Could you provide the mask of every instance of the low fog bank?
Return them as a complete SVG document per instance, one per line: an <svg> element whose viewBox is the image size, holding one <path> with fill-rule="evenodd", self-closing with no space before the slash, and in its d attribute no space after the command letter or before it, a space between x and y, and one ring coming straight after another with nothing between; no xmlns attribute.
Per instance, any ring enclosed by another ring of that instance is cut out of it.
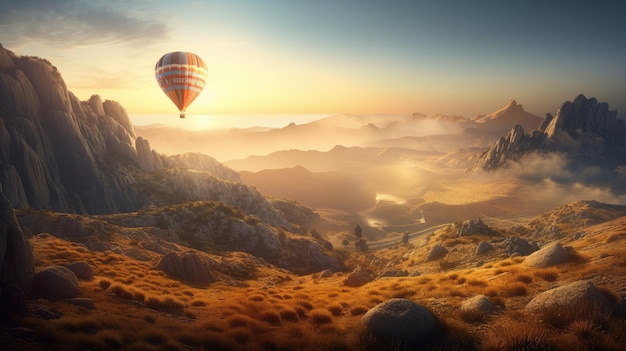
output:
<svg viewBox="0 0 626 351"><path fill-rule="evenodd" d="M432 135L448 135L463 131L465 127L465 122L427 119L404 115L337 115L304 124L292 123L282 128L269 129L265 128L229 129L193 131L161 126L135 126L135 133L148 140L158 152L169 155L191 152L203 153L211 156L221 162L246 158L251 155L266 155L276 151L293 149L327 151L339 144L346 147L372 145L381 140L394 140L407 137L420 138Z"/></svg>

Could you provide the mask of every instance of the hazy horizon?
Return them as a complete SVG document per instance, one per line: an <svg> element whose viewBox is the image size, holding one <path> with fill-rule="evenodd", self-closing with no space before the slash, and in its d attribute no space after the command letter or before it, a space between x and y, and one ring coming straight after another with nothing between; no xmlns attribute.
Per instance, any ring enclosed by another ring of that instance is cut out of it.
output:
<svg viewBox="0 0 626 351"><path fill-rule="evenodd" d="M179 50L197 53L207 62L208 74L205 89L189 108L188 114L367 114L376 112L441 114L472 116L495 110L511 98L523 103L526 110L541 116L556 109L560 103L581 93L605 101L623 114L626 108L622 92L626 90L626 22L621 17L626 11L626 3L613 1L581 2L479 2L363 1L313 2L270 0L260 3L240 1L217 2L197 1L167 2L94 2L68 1L0 2L0 44L17 54L42 57L55 64L71 92L84 101L94 94L120 102L130 114L174 114L178 111L157 85L154 74L155 62L165 53Z"/></svg>

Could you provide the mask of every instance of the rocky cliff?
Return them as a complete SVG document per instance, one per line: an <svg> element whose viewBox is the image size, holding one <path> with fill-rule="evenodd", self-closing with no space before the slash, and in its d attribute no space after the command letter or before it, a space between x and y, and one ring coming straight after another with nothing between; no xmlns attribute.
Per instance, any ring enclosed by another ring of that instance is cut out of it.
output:
<svg viewBox="0 0 626 351"><path fill-rule="evenodd" d="M2 192L2 186L0 186L0 307L0 321L7 317L4 307L17 311L23 307L27 298L31 291L34 269L33 253L30 245L26 239L14 214L11 203L5 198Z"/></svg>
<svg viewBox="0 0 626 351"><path fill-rule="evenodd" d="M260 193L241 184L238 173L221 165L211 157L197 154L168 157L161 155L150 147L148 140L136 136L125 109L117 102L100 99L96 94L87 101L81 101L69 91L57 69L44 59L18 56L0 46L0 179L5 195L15 207L28 207L46 209L61 212L88 213L92 214L134 211L147 206L155 205L159 206L197 200L214 200L221 201L255 215L273 225L287 226L285 219Z"/></svg>
<svg viewBox="0 0 626 351"><path fill-rule="evenodd" d="M524 129L518 125L511 129L507 135L500 138L479 158L472 170L493 170L506 167L508 161L518 161L532 153L540 154L555 153L566 156L570 167L575 168L594 166L619 176L619 171L626 163L626 128L623 120L617 119L617 111L609 110L608 103L600 103L594 98L587 99L584 95L578 95L574 101L563 103L554 116L548 114L539 128L530 134L525 134Z"/></svg>

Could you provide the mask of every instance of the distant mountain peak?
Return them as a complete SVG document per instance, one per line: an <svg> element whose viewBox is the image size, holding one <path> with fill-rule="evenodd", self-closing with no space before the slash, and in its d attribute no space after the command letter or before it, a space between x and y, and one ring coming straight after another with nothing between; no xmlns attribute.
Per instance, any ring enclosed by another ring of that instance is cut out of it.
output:
<svg viewBox="0 0 626 351"><path fill-rule="evenodd" d="M510 160L518 160L530 152L559 152L565 154L583 164L591 164L605 166L611 169L626 163L626 127L622 121L617 119L617 112L610 110L607 103L600 103L594 98L587 99L584 95L580 94L573 101L566 101L557 111L554 116L548 115L543 123L535 133L529 134L523 134L526 129L516 125L505 137L501 137L490 149L478 159L475 168L487 170L496 169L506 164Z"/></svg>
<svg viewBox="0 0 626 351"><path fill-rule="evenodd" d="M509 100L505 106L487 115L480 115L473 118L472 121L490 129L494 132L499 133L503 133L511 129L516 125L521 125L526 130L533 130L539 127L544 120L540 117L527 112L523 109L522 105L517 103L518 102L514 99Z"/></svg>

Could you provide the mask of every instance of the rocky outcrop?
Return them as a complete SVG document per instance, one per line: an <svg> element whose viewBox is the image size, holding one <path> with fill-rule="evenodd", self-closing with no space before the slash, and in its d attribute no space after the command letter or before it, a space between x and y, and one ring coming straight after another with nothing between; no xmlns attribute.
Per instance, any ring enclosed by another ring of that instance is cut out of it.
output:
<svg viewBox="0 0 626 351"><path fill-rule="evenodd" d="M427 256L425 260L425 262L427 262L440 259L446 256L449 252L443 245L439 244L435 244Z"/></svg>
<svg viewBox="0 0 626 351"><path fill-rule="evenodd" d="M537 268L545 268L564 263L570 260L571 258L570 250L566 247L561 246L558 242L553 242L530 254L524 261L524 264L530 267Z"/></svg>
<svg viewBox="0 0 626 351"><path fill-rule="evenodd" d="M137 152L137 156L139 165L143 170L148 172L152 172L163 169L163 165L162 160L160 156L156 151L151 149L148 140L143 139L142 137L138 137L135 141L135 145Z"/></svg>
<svg viewBox="0 0 626 351"><path fill-rule="evenodd" d="M363 269L360 267L356 267L347 277L343 282L344 285L349 286L356 287L361 286L370 282L374 280L375 276L371 270Z"/></svg>
<svg viewBox="0 0 626 351"><path fill-rule="evenodd" d="M164 272L173 278L203 283L211 283L217 281L217 279L214 274L214 267L216 263L209 259L192 252L186 253L180 256L175 252L169 252L162 257L155 267L155 268Z"/></svg>
<svg viewBox="0 0 626 351"><path fill-rule="evenodd" d="M69 268L60 266L53 265L45 268L35 274L33 280L33 286L32 291L35 296L53 300L56 300L76 297L80 292L80 288L78 279L74 273Z"/></svg>
<svg viewBox="0 0 626 351"><path fill-rule="evenodd" d="M2 189L0 185L0 304L7 306L15 310L21 309L24 305L26 301L26 297L30 294L33 280L34 268L32 248L25 237L15 217L11 203L3 196Z"/></svg>
<svg viewBox="0 0 626 351"><path fill-rule="evenodd" d="M28 207L46 209L61 212L97 214L135 211L151 205L160 206L189 201L206 200L221 201L254 215L273 225L289 228L285 218L257 191L242 184L236 172L221 165L211 157L198 154L190 154L168 157L159 155L144 138L136 137L128 115L121 105L113 101L104 101L96 94L87 101L79 101L67 88L59 72L48 61L33 57L20 57L0 47L0 164L0 182L5 190L5 196L17 207L24 208Z"/></svg>
<svg viewBox="0 0 626 351"><path fill-rule="evenodd" d="M362 321L370 332L376 337L402 344L406 343L413 345L421 341L433 331L435 324L435 317L428 309L412 301L405 299L395 298L384 302L372 308L362 317Z"/></svg>
<svg viewBox="0 0 626 351"><path fill-rule="evenodd" d="M461 312L475 313L488 314L496 311L496 307L493 303L487 296L483 295L477 295L463 301L460 308Z"/></svg>
<svg viewBox="0 0 626 351"><path fill-rule="evenodd" d="M497 244L497 247L502 250L508 255L512 257L517 256L526 256L540 249L536 242L530 241L517 237L512 236L508 237L501 242Z"/></svg>
<svg viewBox="0 0 626 351"><path fill-rule="evenodd" d="M221 179L233 182L242 182L239 173L230 168L227 167L220 163L213 157L198 153L186 153L181 155L174 155L163 158L163 165L167 168L181 168L207 172Z"/></svg>
<svg viewBox="0 0 626 351"><path fill-rule="evenodd" d="M480 218L475 219L467 220L462 222L454 224L456 230L459 237L471 235L476 234L497 235L498 233L490 227L483 222Z"/></svg>
<svg viewBox="0 0 626 351"><path fill-rule="evenodd" d="M609 304L607 300L600 290L590 281L578 281L573 283L555 288L544 292L536 296L526 305L525 309L529 311L535 311L540 312L549 308L553 308L558 307L566 309L579 308L584 305L597 306L608 308Z"/></svg>
<svg viewBox="0 0 626 351"><path fill-rule="evenodd" d="M617 112L609 110L608 103L600 103L594 98L588 99L581 94L572 102L567 101L559 108L554 116L548 114L539 128L530 134L524 134L524 129L521 125L517 125L495 143L479 158L472 170L493 170L504 166L510 161L518 161L530 153L549 153L558 152L566 155L572 160L572 164L595 165L612 172L620 166L626 164L626 127L623 120L617 119Z"/></svg>

